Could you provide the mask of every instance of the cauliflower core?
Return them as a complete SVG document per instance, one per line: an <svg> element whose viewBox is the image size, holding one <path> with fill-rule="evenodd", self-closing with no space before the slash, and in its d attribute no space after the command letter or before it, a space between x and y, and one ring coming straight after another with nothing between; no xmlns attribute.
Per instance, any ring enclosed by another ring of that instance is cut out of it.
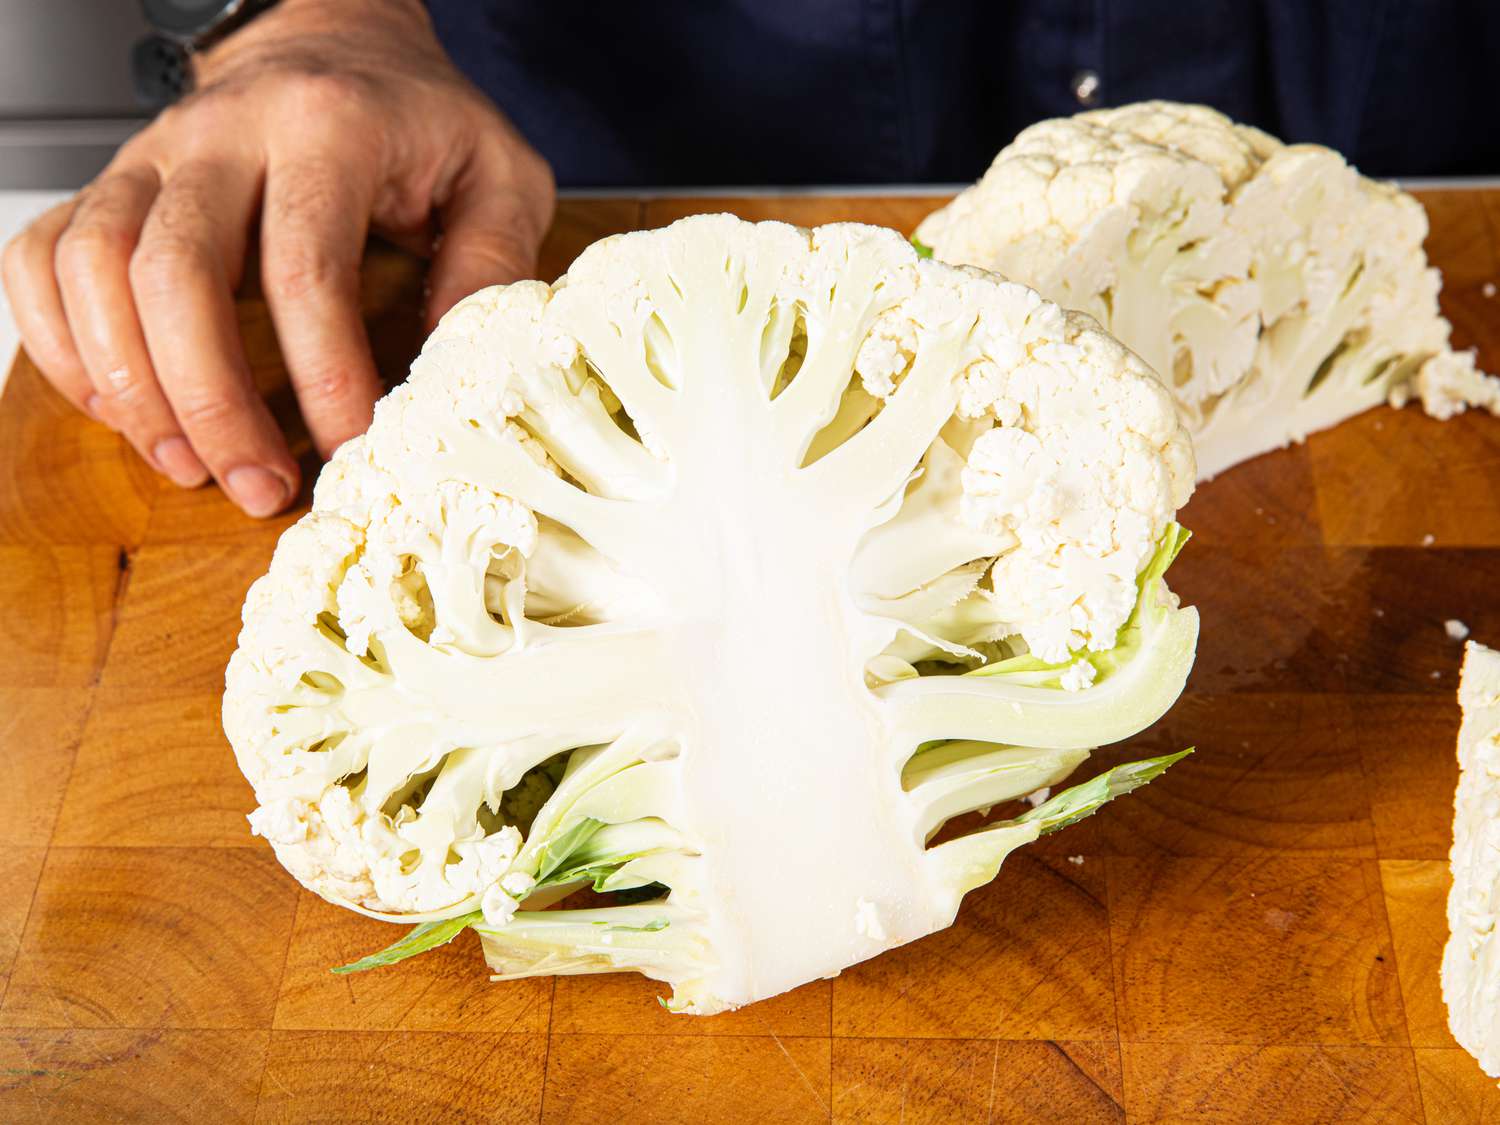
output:
<svg viewBox="0 0 1500 1125"><path fill-rule="evenodd" d="M982 179L920 225L915 236L941 260L978 265L1034 287L1058 304L1087 312L1147 361L1169 385L1193 439L1201 478L1329 426L1388 399L1400 406L1415 392L1430 415L1444 420L1474 404L1500 414L1500 379L1476 372L1472 353L1456 354L1447 346L1451 326L1438 313L1439 276L1422 252L1428 224L1420 203L1397 188L1360 177L1336 152L1314 145L1288 145L1202 106L1149 102L1038 123L1001 151Z"/></svg>
<svg viewBox="0 0 1500 1125"><path fill-rule="evenodd" d="M1007 821L928 847L947 819L1058 784L1093 748L1151 724L1177 697L1193 657L1197 615L1176 605L1161 576L1185 537L1171 520L1192 489L1192 454L1168 396L1140 361L1089 323L996 276L923 261L893 232L846 224L806 230L715 215L595 244L555 286L529 282L477 292L445 316L402 386L380 402L369 434L344 446L318 482L313 510L283 536L268 574L251 588L225 698L225 728L261 805L250 819L294 876L327 899L379 917L424 924L370 964L399 959L475 927L497 976L635 969L674 985L676 1007L705 1013L770 996L951 924L963 893L993 877L1006 853L1155 775L1168 759L1119 767ZM615 898L585 909L543 909L586 885Z"/></svg>

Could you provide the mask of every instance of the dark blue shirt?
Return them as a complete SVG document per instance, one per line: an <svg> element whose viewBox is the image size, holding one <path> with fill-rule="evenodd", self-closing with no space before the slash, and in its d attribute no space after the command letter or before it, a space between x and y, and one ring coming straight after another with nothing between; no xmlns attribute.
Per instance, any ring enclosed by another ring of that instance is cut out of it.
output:
<svg viewBox="0 0 1500 1125"><path fill-rule="evenodd" d="M1500 173L1500 101L1493 72L1500 64L1500 0L895 0L667 0L583 4L573 0L428 0L438 33L459 66L500 105L552 163L561 184L579 186L932 182L973 180L1021 127L1044 118L1152 98L1205 103L1290 141L1312 141L1339 149L1370 176Z"/></svg>

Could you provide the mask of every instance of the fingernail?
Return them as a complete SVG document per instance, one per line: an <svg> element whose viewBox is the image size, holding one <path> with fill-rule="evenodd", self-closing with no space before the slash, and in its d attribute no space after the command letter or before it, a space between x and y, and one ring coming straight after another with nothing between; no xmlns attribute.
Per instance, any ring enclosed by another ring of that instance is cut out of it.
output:
<svg viewBox="0 0 1500 1125"><path fill-rule="evenodd" d="M161 440L153 447L152 456L158 468L180 487L193 488L201 485L209 478L206 468L193 452L186 439L180 436L173 436Z"/></svg>
<svg viewBox="0 0 1500 1125"><path fill-rule="evenodd" d="M289 488L281 478L261 466L241 466L230 471L224 478L225 485L233 500L252 517L263 517L273 515L281 509L289 497Z"/></svg>

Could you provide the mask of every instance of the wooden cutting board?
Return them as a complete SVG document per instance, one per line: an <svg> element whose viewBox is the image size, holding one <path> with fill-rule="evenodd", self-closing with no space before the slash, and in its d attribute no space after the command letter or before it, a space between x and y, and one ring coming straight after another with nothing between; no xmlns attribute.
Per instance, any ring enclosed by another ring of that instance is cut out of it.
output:
<svg viewBox="0 0 1500 1125"><path fill-rule="evenodd" d="M210 489L184 493L153 477L115 436L69 411L22 358L0 403L0 1057L0 1118L9 1121L823 1121L1469 1121L1500 1112L1500 1094L1448 1036L1438 986L1461 649L1443 630L1450 617L1500 645L1500 419L1470 415L1441 426L1415 411L1376 410L1331 433L1242 467L1201 489L1182 517L1197 535L1172 571L1172 585L1202 612L1204 633L1186 696L1162 723L1100 763L1196 745L1199 752L1152 786L1008 860L998 882L969 896L953 929L775 1000L713 1019L668 1016L654 1001L660 986L629 975L489 984L472 937L395 969L342 978L327 969L388 943L394 931L302 892L244 823L252 802L218 727L219 697L242 598L292 517L255 524ZM565 202L544 256L549 277L596 237L708 209L809 224L853 218L910 229L936 199L767 197ZM1500 370L1500 191L1426 194L1455 340ZM411 262L376 252L365 293L381 362L398 377L419 341L412 314L419 283ZM250 293L240 305L249 355L279 414L293 416L264 304Z"/></svg>

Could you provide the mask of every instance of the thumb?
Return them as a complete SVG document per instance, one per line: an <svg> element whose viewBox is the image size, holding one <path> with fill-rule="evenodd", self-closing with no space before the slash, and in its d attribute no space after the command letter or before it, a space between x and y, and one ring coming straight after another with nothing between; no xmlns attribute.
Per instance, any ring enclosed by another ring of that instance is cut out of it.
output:
<svg viewBox="0 0 1500 1125"><path fill-rule="evenodd" d="M425 322L427 332L458 301L481 288L534 276L539 248L552 218L556 194L549 166L529 148L516 149L517 140L479 146L455 179L449 198L437 208L441 230L429 272Z"/></svg>

